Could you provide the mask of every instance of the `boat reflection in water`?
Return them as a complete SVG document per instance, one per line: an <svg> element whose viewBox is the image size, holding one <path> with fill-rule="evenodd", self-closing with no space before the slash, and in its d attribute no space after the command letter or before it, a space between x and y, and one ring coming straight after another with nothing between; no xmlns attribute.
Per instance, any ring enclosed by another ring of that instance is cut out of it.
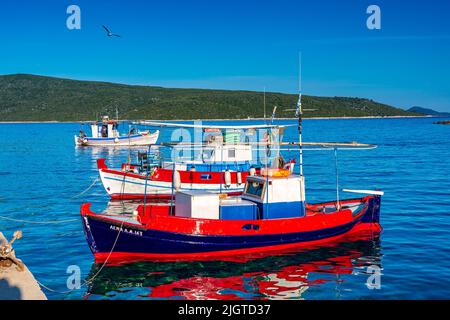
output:
<svg viewBox="0 0 450 320"><path fill-rule="evenodd" d="M102 299L106 298L117 299L230 299L308 299L308 291L313 291L314 298L333 299L345 298L347 293L356 287L361 288L366 286L366 282L370 275L366 270L370 266L381 267L381 251L379 235L365 232L345 237L339 241L315 247L309 247L267 255L248 256L218 261L140 262L115 265L108 264L98 273L103 264L93 264L91 271L86 280L94 279L90 282L85 299ZM110 202L107 213L120 214L123 210L122 202ZM135 203L125 203L128 209L132 209Z"/></svg>

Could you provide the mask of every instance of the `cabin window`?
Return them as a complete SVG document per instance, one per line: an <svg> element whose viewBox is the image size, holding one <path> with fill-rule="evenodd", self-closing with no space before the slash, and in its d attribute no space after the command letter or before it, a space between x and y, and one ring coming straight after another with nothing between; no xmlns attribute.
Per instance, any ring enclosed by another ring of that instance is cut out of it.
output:
<svg viewBox="0 0 450 320"><path fill-rule="evenodd" d="M264 182L248 180L246 186L245 191L245 195L247 195L261 199L263 195L265 183Z"/></svg>
<svg viewBox="0 0 450 320"><path fill-rule="evenodd" d="M203 159L208 159L208 160L212 159L214 150L212 149L206 149L208 150L204 150L202 155L203 157Z"/></svg>
<svg viewBox="0 0 450 320"><path fill-rule="evenodd" d="M101 130L101 136L104 137L108 137L108 126L106 125L102 125Z"/></svg>
<svg viewBox="0 0 450 320"><path fill-rule="evenodd" d="M228 152L228 158L235 158L236 156L236 150L234 149L229 149Z"/></svg>

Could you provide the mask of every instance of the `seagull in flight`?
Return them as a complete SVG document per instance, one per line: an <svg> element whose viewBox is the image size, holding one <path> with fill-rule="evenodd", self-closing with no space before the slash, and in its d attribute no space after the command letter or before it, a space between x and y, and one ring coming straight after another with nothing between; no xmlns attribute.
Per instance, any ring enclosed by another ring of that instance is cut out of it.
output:
<svg viewBox="0 0 450 320"><path fill-rule="evenodd" d="M102 25L102 26L105 30L106 32L108 37L112 37L113 36L117 37L121 37L120 35L112 33L106 26Z"/></svg>

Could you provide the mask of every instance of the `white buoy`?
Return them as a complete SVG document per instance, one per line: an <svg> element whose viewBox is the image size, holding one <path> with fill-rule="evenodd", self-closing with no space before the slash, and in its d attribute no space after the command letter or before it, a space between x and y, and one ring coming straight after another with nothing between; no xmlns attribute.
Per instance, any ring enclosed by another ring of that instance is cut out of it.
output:
<svg viewBox="0 0 450 320"><path fill-rule="evenodd" d="M117 143L119 142L119 139L117 138L115 138L114 142Z"/></svg>
<svg viewBox="0 0 450 320"><path fill-rule="evenodd" d="M239 170L237 173L237 184L240 185L242 184L242 174Z"/></svg>
<svg viewBox="0 0 450 320"><path fill-rule="evenodd" d="M250 176L252 176L256 175L256 169L253 167L251 167L249 171Z"/></svg>
<svg viewBox="0 0 450 320"><path fill-rule="evenodd" d="M178 191L181 187L181 182L180 173L176 170L174 173L173 183L174 187L174 189Z"/></svg>
<svg viewBox="0 0 450 320"><path fill-rule="evenodd" d="M231 172L227 169L225 172L225 185L226 187L230 187L231 183Z"/></svg>

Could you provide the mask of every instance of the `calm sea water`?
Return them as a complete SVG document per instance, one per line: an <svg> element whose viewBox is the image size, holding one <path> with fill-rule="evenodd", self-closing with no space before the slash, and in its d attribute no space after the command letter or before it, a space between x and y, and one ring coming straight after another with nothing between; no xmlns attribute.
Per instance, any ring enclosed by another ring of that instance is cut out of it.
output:
<svg viewBox="0 0 450 320"><path fill-rule="evenodd" d="M304 124L304 141L355 141L378 144L378 149L363 151L339 151L340 186L346 188L379 188L387 192L382 200L382 225L384 230L380 238L341 243L335 245L239 263L235 262L214 262L138 263L120 266L108 266L99 271L83 235L79 213L81 202L92 202L94 211L113 210L118 204L108 204L108 198L100 184L96 184L85 194L78 198L72 198L87 188L97 176L95 159L105 156L111 166L117 166L127 158L129 150L75 148L73 138L80 128L80 124L0 124L0 230L9 237L18 229L23 230L24 237L15 243L17 255L24 261L40 282L55 291L43 289L50 299L70 299L231 298L254 299L274 298L295 299L427 299L450 298L450 144L450 126L432 124L434 119L364 119L360 120L307 120ZM307 197L310 202L336 199L334 156L330 151L306 151L304 160L307 183ZM71 265L80 266L82 282L95 278L80 289L66 293L67 269ZM365 285L369 275L367 266L381 267L381 289L370 289ZM296 134L294 126L286 134L287 138ZM30 222L7 220L4 218L26 220Z"/></svg>

